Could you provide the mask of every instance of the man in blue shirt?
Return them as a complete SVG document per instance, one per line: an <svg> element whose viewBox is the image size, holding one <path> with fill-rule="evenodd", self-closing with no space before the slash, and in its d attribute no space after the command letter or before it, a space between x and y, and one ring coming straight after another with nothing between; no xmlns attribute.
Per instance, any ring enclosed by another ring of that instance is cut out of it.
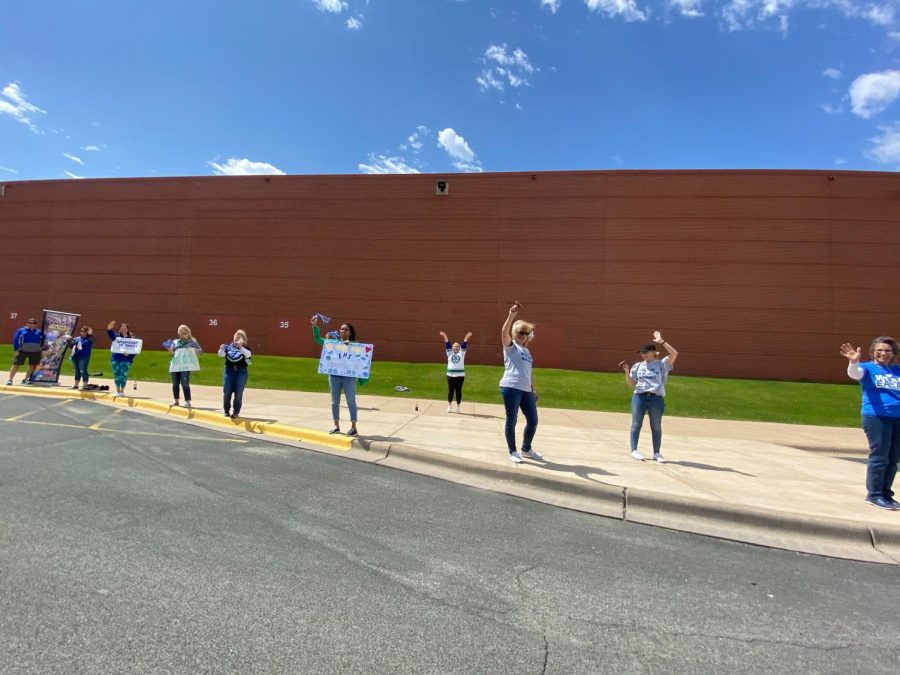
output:
<svg viewBox="0 0 900 675"><path fill-rule="evenodd" d="M37 326L35 318L29 318L26 325L14 333L12 344L14 352L13 364L9 374L7 385L12 385L14 377L20 366L24 364L27 358L29 365L23 384L32 384L31 378L36 367L40 362L43 343L43 333Z"/></svg>

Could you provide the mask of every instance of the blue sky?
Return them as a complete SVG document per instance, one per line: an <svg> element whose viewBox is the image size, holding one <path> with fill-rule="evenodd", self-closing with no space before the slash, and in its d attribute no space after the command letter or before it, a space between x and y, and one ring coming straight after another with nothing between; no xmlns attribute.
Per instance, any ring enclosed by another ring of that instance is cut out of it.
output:
<svg viewBox="0 0 900 675"><path fill-rule="evenodd" d="M254 3L231 0L158 0L152 3L111 0L6 2L0 21L0 180L268 173L309 174L616 169L817 169L898 170L900 161L900 0L270 0Z"/></svg>

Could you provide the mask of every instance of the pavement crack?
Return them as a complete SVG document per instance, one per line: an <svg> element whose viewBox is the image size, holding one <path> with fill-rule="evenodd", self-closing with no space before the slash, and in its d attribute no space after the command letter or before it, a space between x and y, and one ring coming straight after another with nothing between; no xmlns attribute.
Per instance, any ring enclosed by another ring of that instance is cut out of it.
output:
<svg viewBox="0 0 900 675"><path fill-rule="evenodd" d="M544 644L543 661L541 675L545 675L547 668L548 661L549 657L549 643L546 634L542 634Z"/></svg>
<svg viewBox="0 0 900 675"><path fill-rule="evenodd" d="M516 581L518 586L522 587L523 585L522 577L526 574L536 569L537 569L538 565L536 564L528 567L524 569L516 574Z"/></svg>

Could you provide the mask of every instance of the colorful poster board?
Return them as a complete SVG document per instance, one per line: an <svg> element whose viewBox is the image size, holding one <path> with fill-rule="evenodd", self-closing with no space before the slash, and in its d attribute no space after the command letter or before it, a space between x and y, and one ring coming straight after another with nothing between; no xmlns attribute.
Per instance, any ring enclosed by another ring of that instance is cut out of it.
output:
<svg viewBox="0 0 900 675"><path fill-rule="evenodd" d="M40 363L36 368L32 377L32 382L45 383L58 383L60 371L70 341L81 314L44 309L43 314L43 346Z"/></svg>
<svg viewBox="0 0 900 675"><path fill-rule="evenodd" d="M370 377L374 345L365 343L345 343L340 340L332 339L325 339L323 346L317 373L322 374L352 377L366 379Z"/></svg>

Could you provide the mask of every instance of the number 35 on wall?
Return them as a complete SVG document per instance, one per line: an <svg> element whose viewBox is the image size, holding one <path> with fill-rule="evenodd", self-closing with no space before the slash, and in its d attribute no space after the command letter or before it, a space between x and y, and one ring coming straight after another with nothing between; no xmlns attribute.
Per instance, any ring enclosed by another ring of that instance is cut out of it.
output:
<svg viewBox="0 0 900 675"><path fill-rule="evenodd" d="M290 321L286 320L283 320L279 321L279 328L284 329L289 329L290 327Z"/></svg>

